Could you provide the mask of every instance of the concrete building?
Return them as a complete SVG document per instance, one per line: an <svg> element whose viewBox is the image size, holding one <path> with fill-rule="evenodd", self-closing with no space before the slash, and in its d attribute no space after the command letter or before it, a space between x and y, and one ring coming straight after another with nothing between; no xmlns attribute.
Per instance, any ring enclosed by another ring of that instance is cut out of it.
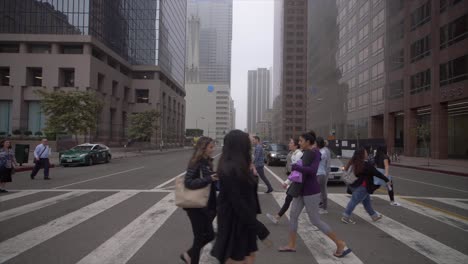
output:
<svg viewBox="0 0 468 264"><path fill-rule="evenodd" d="M185 124L187 128L196 128L197 122L199 128L204 130L205 135L215 138L220 144L225 134L235 127L235 109L230 93L231 52L232 32L232 0L206 0L202 1L188 0L187 18L186 67L187 115Z"/></svg>
<svg viewBox="0 0 468 264"><path fill-rule="evenodd" d="M283 77L282 79L283 63L283 31L284 27L283 23L284 19L284 0L278 0L274 2L274 31L273 56L272 79L272 110L274 113L272 120L272 140L279 143L283 136L282 98L281 94L282 90L282 85Z"/></svg>
<svg viewBox="0 0 468 264"><path fill-rule="evenodd" d="M434 158L468 158L468 84L468 1L444 0L392 1L388 0L386 12L387 26L387 35L385 43L386 63L386 76L387 80L386 93L387 98L383 122L383 133L389 146L392 151L404 152L405 155L424 155L425 149L422 141L414 131L418 125L425 124L430 128L430 155Z"/></svg>
<svg viewBox="0 0 468 264"><path fill-rule="evenodd" d="M95 0L85 1L83 5L72 5L73 1L5 0L0 3L0 76L2 81L0 85L0 130L9 133L13 130L28 130L34 133L43 130L45 118L40 110L40 98L34 91L91 91L105 103L99 118L97 131L92 135L94 140L117 144L125 141L128 117L131 113L154 109L161 111L160 128L152 139L153 143L181 144L183 140L185 120L185 92L184 88L185 76L185 35L186 1L142 0L127 2L110 0L100 1Z"/></svg>
<svg viewBox="0 0 468 264"><path fill-rule="evenodd" d="M259 68L256 70L252 70L248 71L248 87L247 98L248 104L247 121L248 129L249 133L256 133L257 122L265 121L265 114L268 109L270 105L271 87L271 79L270 70L263 68Z"/></svg>

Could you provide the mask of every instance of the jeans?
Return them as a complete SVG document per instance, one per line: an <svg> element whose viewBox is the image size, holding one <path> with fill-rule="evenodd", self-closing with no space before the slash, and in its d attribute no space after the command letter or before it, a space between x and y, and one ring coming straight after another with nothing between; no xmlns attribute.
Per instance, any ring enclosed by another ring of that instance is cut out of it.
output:
<svg viewBox="0 0 468 264"><path fill-rule="evenodd" d="M362 202L363 205L368 214L372 217L378 216L377 215L377 214L372 207L371 203L370 196L367 191L366 187L362 186L358 186L360 187L350 187L352 194L351 200L349 201L344 213L343 212L343 216L348 217L350 217L353 211L358 204Z"/></svg>
<svg viewBox="0 0 468 264"><path fill-rule="evenodd" d="M327 210L327 204L328 206L327 199L327 189L328 175L317 175L318 181L320 186L321 196L321 208L325 210Z"/></svg>
<svg viewBox="0 0 468 264"><path fill-rule="evenodd" d="M35 165L31 173L31 177L34 178L42 166L43 169L44 167L44 178L48 178L49 176L49 159L47 158L40 158L35 164Z"/></svg>
<svg viewBox="0 0 468 264"><path fill-rule="evenodd" d="M268 191L272 191L273 189L270 182L269 181L265 175L264 170L264 166L258 166L260 167L256 167L257 172L259 176L263 181L266 185L268 189L266 190Z"/></svg>
<svg viewBox="0 0 468 264"><path fill-rule="evenodd" d="M200 257L200 252L203 247L214 239L214 232L212 224L213 218L206 213L203 209L193 208L195 209L186 209L187 214L191 223L194 237L192 246L187 252L191 259L191 264L198 264Z"/></svg>

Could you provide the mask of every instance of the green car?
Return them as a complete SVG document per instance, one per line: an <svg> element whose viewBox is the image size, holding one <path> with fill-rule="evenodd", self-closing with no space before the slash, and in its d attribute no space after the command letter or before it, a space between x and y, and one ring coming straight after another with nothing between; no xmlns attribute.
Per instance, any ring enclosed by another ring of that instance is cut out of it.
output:
<svg viewBox="0 0 468 264"><path fill-rule="evenodd" d="M90 166L96 163L108 163L111 159L111 155L110 150L107 146L100 144L93 144L88 143L84 144L81 144L59 154L60 165L66 167L70 165L86 165Z"/></svg>

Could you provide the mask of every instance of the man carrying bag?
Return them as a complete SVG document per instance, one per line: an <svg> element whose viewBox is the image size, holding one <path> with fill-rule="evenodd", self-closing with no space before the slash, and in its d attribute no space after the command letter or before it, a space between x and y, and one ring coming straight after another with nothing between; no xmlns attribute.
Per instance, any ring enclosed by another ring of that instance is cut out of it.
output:
<svg viewBox="0 0 468 264"><path fill-rule="evenodd" d="M46 139L42 139L41 144L37 145L34 152L34 161L35 165L32 171L30 176L33 181L34 179L41 167L44 168L44 180L50 180L49 175L49 170L50 164L49 162L50 148L48 145L48 140Z"/></svg>

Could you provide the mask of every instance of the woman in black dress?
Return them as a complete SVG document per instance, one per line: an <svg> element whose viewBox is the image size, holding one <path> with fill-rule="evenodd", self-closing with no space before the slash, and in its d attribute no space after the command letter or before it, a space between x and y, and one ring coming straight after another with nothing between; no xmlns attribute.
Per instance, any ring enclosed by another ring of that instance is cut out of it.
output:
<svg viewBox="0 0 468 264"><path fill-rule="evenodd" d="M255 253L258 249L257 244L257 233L260 238L259 229L259 223L256 218L256 216L260 209L257 193L257 183L250 170L251 158L251 144L248 134L238 130L234 130L225 135L223 150L219 162L217 174L219 178L220 186L220 192L218 198L218 235L212 250L211 254L215 257L222 263L246 263L250 264L255 262Z"/></svg>
<svg viewBox="0 0 468 264"><path fill-rule="evenodd" d="M16 163L15 157L13 151L11 150L12 146L11 145L11 141L7 140L5 140L0 142L0 193L3 193L8 192L5 188L6 183L11 182L12 180L12 172Z"/></svg>

